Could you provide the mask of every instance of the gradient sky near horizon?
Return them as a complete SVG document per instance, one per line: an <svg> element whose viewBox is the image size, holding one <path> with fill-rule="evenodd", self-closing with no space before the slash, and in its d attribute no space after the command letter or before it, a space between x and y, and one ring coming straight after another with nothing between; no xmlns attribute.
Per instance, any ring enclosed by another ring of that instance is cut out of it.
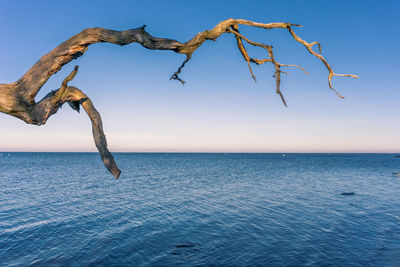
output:
<svg viewBox="0 0 400 267"><path fill-rule="evenodd" d="M197 50L180 75L187 82L184 86L168 79L185 57L169 51L150 51L135 43L122 47L110 44L96 44L91 46L84 56L68 64L48 81L39 94L38 99L59 86L76 64L80 66L78 74L70 84L80 88L89 95L102 116L110 151L129 152L400 152L399 102L400 96L398 77L400 57L398 52L400 41L398 16L400 9L400 1L139 1L0 1L0 12L0 82L5 83L16 81L43 55L73 35L87 27L102 27L119 30L148 25L147 31L154 36L187 41L197 33L213 27L226 18L240 18L261 22L290 22L304 25L294 31L306 41L319 41L322 45L322 53L337 73L351 73L359 75L360 79L334 77L334 86L346 97L342 101L329 89L327 81L328 74L322 63L306 51L304 47L292 39L287 31L281 29L265 30L241 27L241 32L252 40L274 45L276 59L281 63L302 65L310 74L306 75L298 69L288 69L290 76L282 75L282 89L289 107L284 107L274 88L273 69L271 65L253 66L258 83L253 82L233 36L225 34L215 42L208 42ZM92 137L90 121L84 112L79 114L66 105L42 127L29 125L11 116L0 113L0 151L96 151ZM252 55L263 57L266 53L259 49L247 46Z"/></svg>

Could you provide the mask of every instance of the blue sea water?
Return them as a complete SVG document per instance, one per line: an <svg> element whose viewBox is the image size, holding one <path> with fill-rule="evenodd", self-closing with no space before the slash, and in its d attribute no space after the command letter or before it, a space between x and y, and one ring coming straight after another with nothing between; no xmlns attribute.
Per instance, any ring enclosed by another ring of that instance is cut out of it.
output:
<svg viewBox="0 0 400 267"><path fill-rule="evenodd" d="M123 172L118 181L105 170L97 153L11 153L1 152L0 157L0 266L191 266L195 265L240 266L400 266L400 177L391 174L400 170L400 159L388 154L203 154L159 153L116 153L115 157ZM341 195L352 191L355 195Z"/></svg>

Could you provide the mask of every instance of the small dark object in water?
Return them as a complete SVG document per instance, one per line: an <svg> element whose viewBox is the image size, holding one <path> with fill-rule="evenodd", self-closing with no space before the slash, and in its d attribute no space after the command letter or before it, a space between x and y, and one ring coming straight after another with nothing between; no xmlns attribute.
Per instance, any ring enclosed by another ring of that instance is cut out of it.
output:
<svg viewBox="0 0 400 267"><path fill-rule="evenodd" d="M341 195L346 195L346 196L350 195L354 195L356 193L354 192L342 192Z"/></svg>
<svg viewBox="0 0 400 267"><path fill-rule="evenodd" d="M398 173L391 173L395 175L400 175L399 171Z"/></svg>
<svg viewBox="0 0 400 267"><path fill-rule="evenodd" d="M396 155L393 157L400 157L400 155Z"/></svg>
<svg viewBox="0 0 400 267"><path fill-rule="evenodd" d="M194 244L179 244L181 245L176 245L177 248L184 248L193 247L196 245Z"/></svg>

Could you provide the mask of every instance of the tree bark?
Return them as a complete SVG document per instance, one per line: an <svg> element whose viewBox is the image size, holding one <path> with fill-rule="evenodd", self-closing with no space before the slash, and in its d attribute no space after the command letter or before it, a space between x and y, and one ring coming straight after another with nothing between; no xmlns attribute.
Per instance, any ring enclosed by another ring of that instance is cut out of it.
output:
<svg viewBox="0 0 400 267"><path fill-rule="evenodd" d="M182 43L173 39L152 37L145 29L146 25L138 28L122 31L117 31L101 28L90 28L82 31L61 44L45 55L30 68L18 81L7 84L0 84L0 112L19 118L29 124L38 125L45 124L48 118L57 112L62 105L67 103L75 110L79 111L81 105L92 121L92 129L94 140L104 164L117 179L121 172L117 166L112 155L108 150L100 115L89 98L79 89L68 84L75 76L78 70L78 66L65 78L60 88L49 93L42 99L38 101L35 100L36 95L51 76L57 72L67 63L83 55L91 44L106 42L123 46L132 43L138 43L147 49L156 50L167 50L186 55L186 59L171 78L180 81L183 85L184 81L179 76L183 67L190 60L193 53L207 40L215 40L225 32L235 36L238 48L248 65L250 73L255 81L250 62L258 65L268 62L272 63L275 69L274 76L276 80L276 93L279 94L286 107L286 102L280 90L281 73L285 73L280 67L297 67L305 71L301 66L282 64L275 60L272 46L252 41L239 33L239 25L243 25L265 29L272 29L277 28L286 29L295 40L300 43L313 55L322 61L329 72L328 79L329 86L339 97L344 98L332 87L332 76L345 76L358 78L358 76L350 74L335 74L331 67L321 54L321 45L317 42L308 43L296 35L292 28L300 25L289 23L261 23L240 19L228 19L219 23L213 28L197 34L187 42ZM250 57L243 42L265 49L269 58L259 59ZM316 44L320 48L318 53L311 48Z"/></svg>

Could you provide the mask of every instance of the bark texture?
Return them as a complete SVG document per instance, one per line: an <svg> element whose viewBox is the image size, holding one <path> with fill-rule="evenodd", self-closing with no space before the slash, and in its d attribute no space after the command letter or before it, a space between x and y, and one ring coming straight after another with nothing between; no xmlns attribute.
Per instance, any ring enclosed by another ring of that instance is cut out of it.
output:
<svg viewBox="0 0 400 267"><path fill-rule="evenodd" d="M183 43L172 39L152 37L145 29L146 25L138 28L122 31L117 31L101 28L90 28L82 31L61 44L45 55L30 68L18 81L7 84L0 84L0 112L19 118L29 124L38 125L45 124L48 118L57 112L62 105L68 103L76 112L82 106L92 121L92 129L94 140L106 168L118 179L121 172L117 166L112 155L108 150L100 115L89 98L80 89L67 85L75 76L78 70L78 66L65 78L59 89L53 91L37 102L35 98L38 92L51 76L60 70L64 65L81 56L87 51L89 45L102 42L111 43L123 46L132 43L138 43L147 49L156 50L169 50L186 55L186 58L171 78L180 81L183 85L184 81L178 76L186 63L190 60L193 53L207 40L215 40L220 36L225 33L234 35L239 50L247 64L251 75L255 81L255 77L252 71L251 64L259 65L268 62L274 66L275 70L274 75L276 82L276 93L279 94L286 107L286 102L280 90L281 73L288 73L281 71L282 67L297 67L305 71L300 65L281 64L275 59L272 46L250 40L239 32L239 26L243 25L265 29L271 29L278 28L286 30L294 39L305 47L307 51L322 61L328 71L328 85L339 97L344 98L332 87L332 77L337 76L359 77L352 74L340 74L334 73L331 67L321 54L321 45L317 42L309 43L296 35L292 27L300 27L300 25L289 23L261 23L240 19L227 19L217 24L214 28L198 33L192 39ZM250 57L243 43L245 43L265 49L267 58L259 59ZM318 53L313 50L313 45L318 45Z"/></svg>

